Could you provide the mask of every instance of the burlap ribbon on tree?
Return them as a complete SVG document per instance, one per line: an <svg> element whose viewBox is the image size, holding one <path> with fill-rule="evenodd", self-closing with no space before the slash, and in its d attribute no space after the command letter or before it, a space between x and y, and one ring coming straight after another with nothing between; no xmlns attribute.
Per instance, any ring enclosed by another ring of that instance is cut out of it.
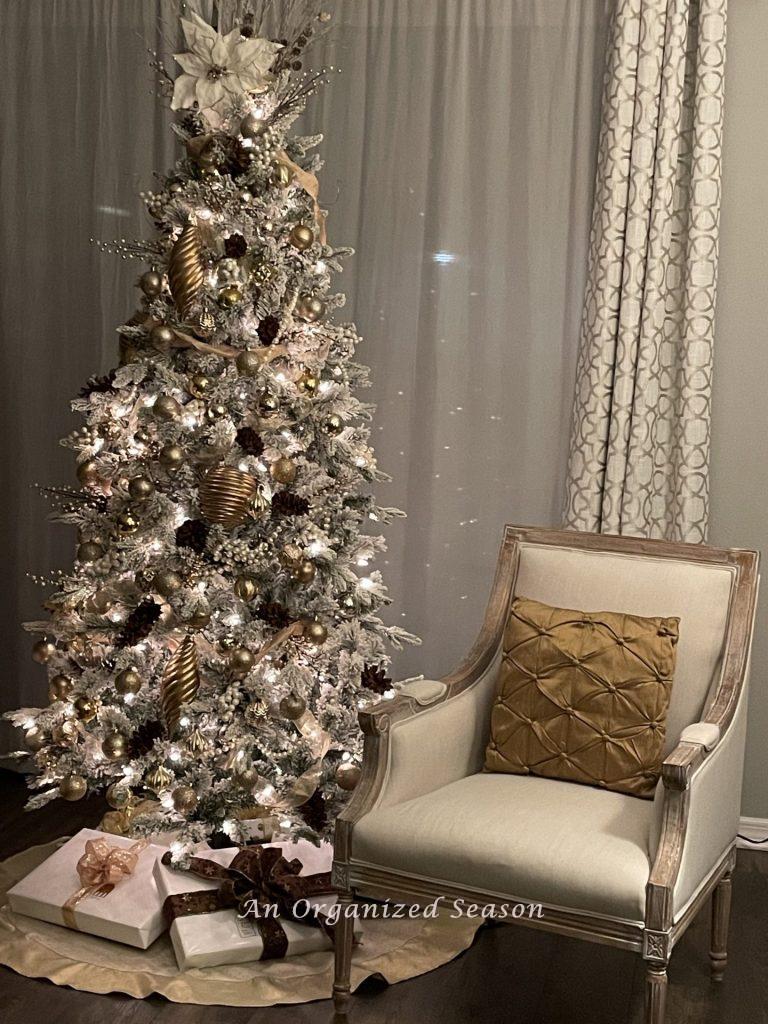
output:
<svg viewBox="0 0 768 1024"><path fill-rule="evenodd" d="M169 926L177 917L209 913L224 909L234 909L242 916L253 920L264 944L260 960L279 959L285 957L288 947L288 939L279 917L321 929L333 943L335 927L324 914L310 906L306 915L297 916L295 910L297 902L316 896L335 893L329 871L301 877L302 862L297 859L287 860L278 847L255 847L240 850L228 867L203 858L192 857L188 872L203 878L220 882L218 889L169 895L165 900L163 910ZM172 864L170 850L161 858L165 866Z"/></svg>

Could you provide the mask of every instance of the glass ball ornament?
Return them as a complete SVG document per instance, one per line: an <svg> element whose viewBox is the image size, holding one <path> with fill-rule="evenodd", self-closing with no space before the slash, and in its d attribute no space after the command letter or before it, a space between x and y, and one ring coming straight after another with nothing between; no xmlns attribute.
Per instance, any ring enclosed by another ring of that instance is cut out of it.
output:
<svg viewBox="0 0 768 1024"><path fill-rule="evenodd" d="M80 774L69 774L59 784L59 790L60 796L69 801L76 801L81 799L86 795L87 789L87 782Z"/></svg>
<svg viewBox="0 0 768 1024"><path fill-rule="evenodd" d="M252 600L259 594L259 588L254 579L251 577L243 575L238 577L235 582L233 587L235 595L242 600L247 602Z"/></svg>
<svg viewBox="0 0 768 1024"><path fill-rule="evenodd" d="M121 759L125 756L127 748L127 738L121 733L116 731L108 734L102 742L102 752L107 759L111 761L117 761Z"/></svg>
<svg viewBox="0 0 768 1024"><path fill-rule="evenodd" d="M119 695L137 694L142 685L142 679L138 672L132 668L127 668L119 673L115 680L115 690Z"/></svg>
<svg viewBox="0 0 768 1024"><path fill-rule="evenodd" d="M116 523L116 529L119 535L124 536L129 536L135 533L140 528L140 520L132 510L125 510L117 516Z"/></svg>
<svg viewBox="0 0 768 1024"><path fill-rule="evenodd" d="M119 782L115 782L110 785L106 792L106 800L111 807L117 810L123 810L132 802L132 793L129 787Z"/></svg>
<svg viewBox="0 0 768 1024"><path fill-rule="evenodd" d="M185 457L183 449L179 446L175 444L167 444L159 451L159 461L167 471L172 472L178 470L184 462Z"/></svg>
<svg viewBox="0 0 768 1024"><path fill-rule="evenodd" d="M44 730L34 725L32 728L26 730L24 736L24 741L26 748L33 752L38 752L44 748L48 742L48 738Z"/></svg>
<svg viewBox="0 0 768 1024"><path fill-rule="evenodd" d="M351 791L355 789L360 780L361 774L361 770L359 766L349 761L340 763L336 769L335 775L336 783L342 790Z"/></svg>
<svg viewBox="0 0 768 1024"><path fill-rule="evenodd" d="M268 417L272 415L278 410L279 406L277 398L273 395L267 392L263 392L258 399L258 405L259 411L264 417Z"/></svg>
<svg viewBox="0 0 768 1024"><path fill-rule="evenodd" d="M303 296L296 305L296 315L307 322L315 322L321 318L326 312L326 307L324 302L319 298L315 296Z"/></svg>
<svg viewBox="0 0 768 1024"><path fill-rule="evenodd" d="M97 464L95 460L91 459L87 459L77 466L76 473L78 481L84 486L94 486L100 482Z"/></svg>
<svg viewBox="0 0 768 1024"><path fill-rule="evenodd" d="M220 291L218 297L218 301L221 306L225 308L233 308L243 301L243 294L240 288L234 285L229 285Z"/></svg>
<svg viewBox="0 0 768 1024"><path fill-rule="evenodd" d="M144 294L148 297L155 297L161 293L163 285L162 275L154 270L149 270L142 274L139 281L139 285Z"/></svg>
<svg viewBox="0 0 768 1024"><path fill-rule="evenodd" d="M323 624L316 620L304 620L303 637L313 644L318 646L323 644L327 640L328 634L328 630Z"/></svg>
<svg viewBox="0 0 768 1024"><path fill-rule="evenodd" d="M136 500L145 500L153 495L155 488L154 484L150 478L146 476L141 475L133 478L129 481L128 490L131 497Z"/></svg>
<svg viewBox="0 0 768 1024"><path fill-rule="evenodd" d="M299 390L309 393L314 393L317 389L320 383L318 377L309 372L305 372L297 381L297 386Z"/></svg>
<svg viewBox="0 0 768 1024"><path fill-rule="evenodd" d="M32 650L32 659L39 664L46 664L55 655L56 651L55 645L52 641L45 639L41 639L34 644Z"/></svg>
<svg viewBox="0 0 768 1024"><path fill-rule="evenodd" d="M341 418L336 414L331 414L325 421L323 425L325 432L331 435L337 435L343 430L344 424Z"/></svg>
<svg viewBox="0 0 768 1024"><path fill-rule="evenodd" d="M270 183L275 187L285 189L289 187L293 179L293 173L287 165L281 162L277 162L272 165L270 177Z"/></svg>
<svg viewBox="0 0 768 1024"><path fill-rule="evenodd" d="M297 473L297 468L293 460L283 455L270 465L270 474L275 481L282 484L290 484L295 480Z"/></svg>
<svg viewBox="0 0 768 1024"><path fill-rule="evenodd" d="M233 780L238 787L245 790L251 790L259 782L259 774L257 769L253 766L249 766L238 770L233 774Z"/></svg>
<svg viewBox="0 0 768 1024"><path fill-rule="evenodd" d="M262 361L256 351L252 350L245 350L239 353L235 361L238 372L243 376L255 376L262 365Z"/></svg>
<svg viewBox="0 0 768 1024"><path fill-rule="evenodd" d="M308 584L314 580L316 573L316 566L310 559L303 559L293 568L293 576L299 583Z"/></svg>
<svg viewBox="0 0 768 1024"><path fill-rule="evenodd" d="M153 415L157 418L164 421L171 421L176 419L181 413L181 405L176 399L168 395L159 395L152 407Z"/></svg>
<svg viewBox="0 0 768 1024"><path fill-rule="evenodd" d="M289 694L282 698L279 704L279 711L281 716L291 721L296 721L304 714L307 709L306 700L295 694Z"/></svg>
<svg viewBox="0 0 768 1024"><path fill-rule="evenodd" d="M87 723L91 721L96 717L97 711L97 706L95 701L90 698L83 696L79 696L74 702L74 707L76 716L79 720Z"/></svg>
<svg viewBox="0 0 768 1024"><path fill-rule="evenodd" d="M264 121L253 112L250 112L242 118L239 127L240 134L245 138L253 139L264 129Z"/></svg>
<svg viewBox="0 0 768 1024"><path fill-rule="evenodd" d="M69 697L74 687L74 681L69 677L63 674L56 674L49 680L49 691L51 699L60 700L64 700Z"/></svg>
<svg viewBox="0 0 768 1024"><path fill-rule="evenodd" d="M103 547L100 543L92 541L87 541L80 544L77 549L76 555L77 561L84 563L88 563L96 561L104 555L105 551Z"/></svg>
<svg viewBox="0 0 768 1024"><path fill-rule="evenodd" d="M229 653L227 661L230 675L235 679L242 679L247 676L254 664L254 655L246 648L239 647L234 649Z"/></svg>
<svg viewBox="0 0 768 1024"><path fill-rule="evenodd" d="M309 226L300 223L295 225L290 232L289 239L291 245L300 251L304 251L311 247L315 239L314 233Z"/></svg>
<svg viewBox="0 0 768 1024"><path fill-rule="evenodd" d="M152 584L154 590L155 590L164 597L170 597L183 587L183 581L180 575L176 572L172 570L161 570L155 574Z"/></svg>
<svg viewBox="0 0 768 1024"><path fill-rule="evenodd" d="M172 799L174 808L180 813L184 814L188 814L194 811L198 802L197 794L193 788L189 786L178 786L172 792Z"/></svg>
<svg viewBox="0 0 768 1024"><path fill-rule="evenodd" d="M195 374L190 377L188 384L189 393L194 397L200 399L210 390L211 382L210 378L203 374Z"/></svg>
<svg viewBox="0 0 768 1024"><path fill-rule="evenodd" d="M206 418L208 422L212 423L227 416L228 410L226 406L220 403L216 403L206 407Z"/></svg>
<svg viewBox="0 0 768 1024"><path fill-rule="evenodd" d="M149 337L152 345L158 352L166 352L170 349L175 337L174 331L167 324L157 324L150 329Z"/></svg>

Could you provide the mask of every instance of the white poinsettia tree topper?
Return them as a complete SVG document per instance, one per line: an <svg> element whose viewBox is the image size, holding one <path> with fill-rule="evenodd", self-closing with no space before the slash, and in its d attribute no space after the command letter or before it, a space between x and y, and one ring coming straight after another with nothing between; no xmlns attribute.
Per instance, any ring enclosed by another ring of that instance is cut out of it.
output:
<svg viewBox="0 0 768 1024"><path fill-rule="evenodd" d="M189 51L173 55L184 72L175 81L171 109L191 108L197 103L201 113L213 127L218 127L230 108L236 105L245 93L264 90L273 80L269 70L281 45L268 39L243 37L238 27L223 36L193 12L192 20L180 19Z"/></svg>

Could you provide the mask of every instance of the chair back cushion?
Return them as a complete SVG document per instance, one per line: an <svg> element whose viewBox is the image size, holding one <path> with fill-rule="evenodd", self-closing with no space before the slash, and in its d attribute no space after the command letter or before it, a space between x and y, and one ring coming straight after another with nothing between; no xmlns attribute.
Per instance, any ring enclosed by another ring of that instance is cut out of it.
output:
<svg viewBox="0 0 768 1024"><path fill-rule="evenodd" d="M645 798L652 798L659 777L678 635L678 618L652 618L604 611L589 613L555 607L519 596L514 599L504 633L502 662L491 720L491 734L485 765L487 771L536 775L592 785Z"/></svg>
<svg viewBox="0 0 768 1024"><path fill-rule="evenodd" d="M514 594L563 608L575 608L590 612L612 609L639 616L679 618L679 641L663 752L667 754L676 744L684 727L700 719L710 689L720 674L732 587L737 575L733 565L707 563L675 557L590 550L522 541L519 546L519 564Z"/></svg>

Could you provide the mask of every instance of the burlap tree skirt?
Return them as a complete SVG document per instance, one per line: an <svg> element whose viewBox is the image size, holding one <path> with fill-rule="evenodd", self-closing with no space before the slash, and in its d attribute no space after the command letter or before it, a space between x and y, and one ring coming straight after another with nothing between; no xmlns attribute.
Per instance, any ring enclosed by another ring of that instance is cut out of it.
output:
<svg viewBox="0 0 768 1024"><path fill-rule="evenodd" d="M0 962L25 976L46 978L56 984L96 993L120 992L139 998L158 993L172 1001L193 1004L265 1007L281 1003L298 1003L331 997L334 958L328 951L280 960L179 971L168 936L161 936L149 950L143 951L12 913L7 906L6 891L56 850L58 842L31 848L0 863ZM394 983L428 972L452 959L471 944L479 922L445 915L435 920L365 920L363 940L354 953L352 969L352 989L374 973Z"/></svg>

